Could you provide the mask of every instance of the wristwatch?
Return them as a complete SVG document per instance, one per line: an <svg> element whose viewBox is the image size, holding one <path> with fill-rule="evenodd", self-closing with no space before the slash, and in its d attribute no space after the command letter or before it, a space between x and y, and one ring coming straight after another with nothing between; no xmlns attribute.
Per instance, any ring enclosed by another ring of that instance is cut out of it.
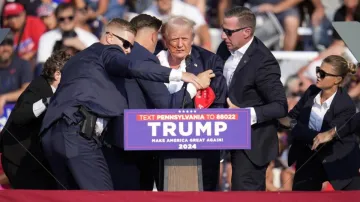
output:
<svg viewBox="0 0 360 202"><path fill-rule="evenodd" d="M290 130L291 130L296 126L297 122L297 120L296 119L292 119L290 122Z"/></svg>
<svg viewBox="0 0 360 202"><path fill-rule="evenodd" d="M48 103L49 104L47 100L47 98L43 98L42 101L45 106L48 107Z"/></svg>

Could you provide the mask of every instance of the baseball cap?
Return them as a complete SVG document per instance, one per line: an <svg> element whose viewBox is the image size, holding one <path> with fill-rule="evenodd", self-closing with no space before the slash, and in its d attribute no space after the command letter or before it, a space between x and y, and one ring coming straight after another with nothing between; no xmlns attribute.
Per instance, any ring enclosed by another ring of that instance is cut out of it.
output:
<svg viewBox="0 0 360 202"><path fill-rule="evenodd" d="M45 17L51 15L54 11L55 9L53 5L52 4L44 3L42 4L38 7L37 12L38 17Z"/></svg>
<svg viewBox="0 0 360 202"><path fill-rule="evenodd" d="M24 6L22 4L18 3L9 3L5 5L4 9L3 14L5 17L10 16L18 15L22 12L24 11Z"/></svg>
<svg viewBox="0 0 360 202"><path fill-rule="evenodd" d="M1 43L0 44L1 45L14 45L14 35L11 33L13 32L9 32L5 37Z"/></svg>

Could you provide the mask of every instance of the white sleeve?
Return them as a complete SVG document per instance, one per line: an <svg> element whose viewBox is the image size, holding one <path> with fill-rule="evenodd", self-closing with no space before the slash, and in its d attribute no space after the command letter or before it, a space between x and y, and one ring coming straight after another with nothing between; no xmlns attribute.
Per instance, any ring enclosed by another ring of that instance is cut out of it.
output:
<svg viewBox="0 0 360 202"><path fill-rule="evenodd" d="M35 117L39 117L46 109L46 107L42 101L43 100L40 100L36 102L33 105L33 112L35 116Z"/></svg>
<svg viewBox="0 0 360 202"><path fill-rule="evenodd" d="M180 70L172 69L170 73L169 80L170 81L181 81L182 77L182 71Z"/></svg>
<svg viewBox="0 0 360 202"><path fill-rule="evenodd" d="M190 95L191 99L192 99L196 96L197 92L197 90L195 86L191 83L188 83L187 86L187 91Z"/></svg>
<svg viewBox="0 0 360 202"><path fill-rule="evenodd" d="M257 116L255 111L253 107L249 107L251 108L247 108L245 109L250 109L251 122L251 126L252 125L257 123Z"/></svg>

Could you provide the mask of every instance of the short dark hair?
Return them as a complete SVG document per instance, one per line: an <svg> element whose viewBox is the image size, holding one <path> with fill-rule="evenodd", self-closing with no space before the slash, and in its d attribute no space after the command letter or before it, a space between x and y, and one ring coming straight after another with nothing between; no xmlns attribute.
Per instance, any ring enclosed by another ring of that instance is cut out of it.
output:
<svg viewBox="0 0 360 202"><path fill-rule="evenodd" d="M48 58L44 64L44 66L41 75L51 84L54 80L55 82L54 73L57 71L61 71L66 62L69 60L72 55L65 49L61 49L52 53L52 55Z"/></svg>
<svg viewBox="0 0 360 202"><path fill-rule="evenodd" d="M121 29L125 29L123 30L128 31L134 34L134 35L136 34L136 30L132 25L131 23L127 21L120 18L112 18L114 19L110 20L106 26L107 27L115 27Z"/></svg>
<svg viewBox="0 0 360 202"><path fill-rule="evenodd" d="M252 29L252 33L253 35L255 30L256 24L256 17L254 13L248 8L241 6L237 6L227 10L224 14L225 18L235 17L238 18L238 22L244 27L248 27Z"/></svg>
<svg viewBox="0 0 360 202"><path fill-rule="evenodd" d="M139 14L139 15L133 18L130 22L132 25L136 30L137 31L143 28L152 28L158 31L162 25L162 21L157 18L156 17L145 14Z"/></svg>
<svg viewBox="0 0 360 202"><path fill-rule="evenodd" d="M74 4L70 3L60 3L56 8L54 14L55 12L55 16L58 17L59 13L64 10L69 9L73 9L74 14L75 14L76 8Z"/></svg>

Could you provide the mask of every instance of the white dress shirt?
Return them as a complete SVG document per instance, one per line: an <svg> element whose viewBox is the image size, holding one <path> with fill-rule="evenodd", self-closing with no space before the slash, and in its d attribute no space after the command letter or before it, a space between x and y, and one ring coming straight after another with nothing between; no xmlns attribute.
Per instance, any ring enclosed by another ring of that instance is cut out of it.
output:
<svg viewBox="0 0 360 202"><path fill-rule="evenodd" d="M235 51L230 51L231 54L229 58L225 62L223 74L226 80L227 84L227 85L229 88L235 71L237 67L243 56L251 44L254 38L253 37L250 41L240 48ZM247 108L250 109L251 119L251 125L257 123L257 118L256 113L253 107Z"/></svg>
<svg viewBox="0 0 360 202"><path fill-rule="evenodd" d="M166 87L167 87L170 94L176 93L177 92L181 89L183 85L183 81L179 80L181 81L170 81L169 83L165 83ZM169 55L168 51L163 51L165 50L158 52L157 56L159 60L161 65L167 67L171 68L170 67L168 59ZM191 99L196 95L197 91L196 87L191 83L188 83L187 86L187 91L190 95ZM178 70L181 72L186 72L186 68L185 59L181 61L180 66Z"/></svg>
<svg viewBox="0 0 360 202"><path fill-rule="evenodd" d="M321 130L324 117L330 106L335 96L336 92L325 101L322 104L321 101L321 92L314 98L314 102L311 111L309 121L309 128L314 130L319 131Z"/></svg>
<svg viewBox="0 0 360 202"><path fill-rule="evenodd" d="M33 112L35 116L35 117L39 117L46 109L46 107L43 102L41 98L40 100L34 103L33 106ZM50 86L51 88L53 93L55 93L56 89L56 88L51 85Z"/></svg>

